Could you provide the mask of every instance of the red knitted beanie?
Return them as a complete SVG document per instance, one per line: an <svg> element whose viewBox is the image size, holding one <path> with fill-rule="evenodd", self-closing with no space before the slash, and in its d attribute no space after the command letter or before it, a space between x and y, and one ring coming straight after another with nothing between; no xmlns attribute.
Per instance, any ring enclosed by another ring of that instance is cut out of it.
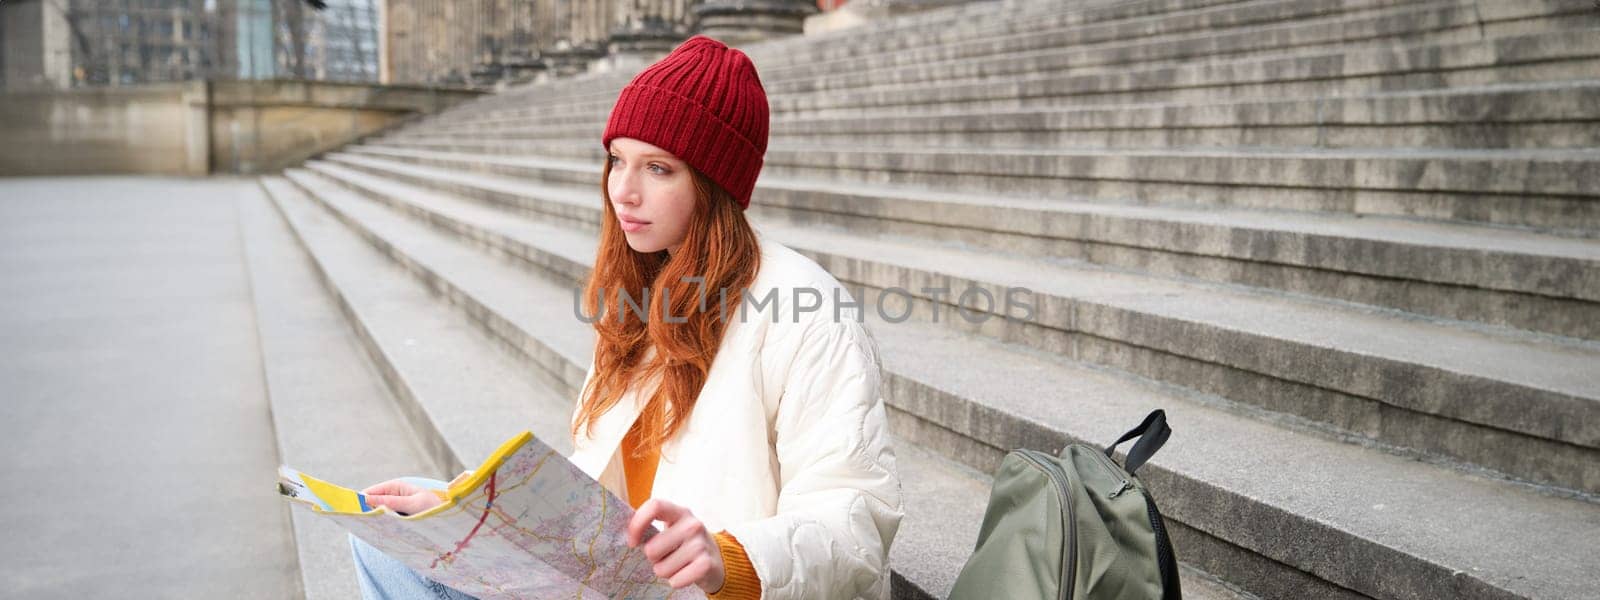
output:
<svg viewBox="0 0 1600 600"><path fill-rule="evenodd" d="M766 96L752 61L742 52L704 35L696 35L681 44L665 57L643 70L623 89L612 110L601 142L606 149L615 137L629 137L660 147L702 172L736 199L742 208L747 208L768 145L769 109Z"/></svg>

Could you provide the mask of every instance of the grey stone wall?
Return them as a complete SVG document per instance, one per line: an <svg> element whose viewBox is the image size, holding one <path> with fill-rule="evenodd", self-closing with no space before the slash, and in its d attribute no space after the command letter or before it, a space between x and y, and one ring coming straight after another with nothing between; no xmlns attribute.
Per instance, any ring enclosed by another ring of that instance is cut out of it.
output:
<svg viewBox="0 0 1600 600"><path fill-rule="evenodd" d="M0 136L9 142L0 146L0 176L59 174L137 173L187 175L271 172L421 114L433 113L476 96L477 92L404 86L278 81L230 81L12 92L0 96Z"/></svg>

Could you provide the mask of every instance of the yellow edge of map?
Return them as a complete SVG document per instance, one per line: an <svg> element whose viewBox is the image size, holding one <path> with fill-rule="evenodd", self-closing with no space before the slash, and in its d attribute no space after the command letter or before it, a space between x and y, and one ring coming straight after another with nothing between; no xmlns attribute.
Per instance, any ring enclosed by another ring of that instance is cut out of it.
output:
<svg viewBox="0 0 1600 600"><path fill-rule="evenodd" d="M395 515L400 518L411 520L429 517L455 505L456 501L466 496L484 484L491 475L495 473L502 464L521 447L533 439L532 432L524 431L501 444L499 448L473 472L471 476L450 486L444 498L444 502L426 511L412 515ZM363 513L346 513L334 511L326 511L307 502L308 507L314 512L328 514L339 514L366 517L381 515L392 511L380 506L373 510Z"/></svg>

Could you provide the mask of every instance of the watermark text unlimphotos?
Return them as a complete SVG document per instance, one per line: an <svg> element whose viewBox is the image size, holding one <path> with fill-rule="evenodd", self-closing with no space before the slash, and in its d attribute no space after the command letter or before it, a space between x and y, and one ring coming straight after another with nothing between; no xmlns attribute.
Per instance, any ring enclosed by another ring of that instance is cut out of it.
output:
<svg viewBox="0 0 1600 600"><path fill-rule="evenodd" d="M941 308L953 302L955 314L969 323L980 324L996 317L1011 320L1032 321L1035 314L1032 290L1021 287L1005 287L998 293L986 287L969 286L958 291L947 287L922 287L916 293L900 287L882 288L872 305L879 319L888 323L901 323L910 319L917 301L931 305L931 321L937 323L941 318ZM776 306L787 291L792 322L798 322L803 314L821 311L830 306L834 322L849 318L861 322L865 320L864 286L834 287L826 291L809 287L771 288L759 297L747 290L737 292L737 308L731 307L727 300L736 293L723 288L712 294L706 289L703 277L683 277L682 282L697 284L697 307L699 312L707 312L710 298L716 296L718 316L725 320L729 311L735 311L740 323L747 322L750 312L761 313L764 309L773 323L779 322L779 311L766 309ZM578 320L591 324L610 315L620 318L627 311L643 322L651 313L651 289L647 287L637 297L625 289L609 296L615 297L615 306L608 306L606 288L597 289L598 315L584 315L582 287L573 287L573 312ZM671 288L662 291L663 300L660 317L666 323L686 323L688 315L671 313ZM831 294L832 304L825 303L826 294Z"/></svg>

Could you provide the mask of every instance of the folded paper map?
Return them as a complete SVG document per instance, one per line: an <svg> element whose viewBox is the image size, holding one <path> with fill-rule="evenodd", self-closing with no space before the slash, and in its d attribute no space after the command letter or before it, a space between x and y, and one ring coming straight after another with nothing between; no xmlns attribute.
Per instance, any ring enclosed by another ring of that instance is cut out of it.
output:
<svg viewBox="0 0 1600 600"><path fill-rule="evenodd" d="M704 598L698 587L675 590L653 574L652 565L639 549L626 546L626 526L634 510L529 432L525 432L507 441L468 477L460 479L441 492L444 504L409 517L367 503L364 494L284 467L279 470L279 493L322 518L331 519L353 534L426 577L483 600L521 598L556 599L575 598L658 599Z"/></svg>

